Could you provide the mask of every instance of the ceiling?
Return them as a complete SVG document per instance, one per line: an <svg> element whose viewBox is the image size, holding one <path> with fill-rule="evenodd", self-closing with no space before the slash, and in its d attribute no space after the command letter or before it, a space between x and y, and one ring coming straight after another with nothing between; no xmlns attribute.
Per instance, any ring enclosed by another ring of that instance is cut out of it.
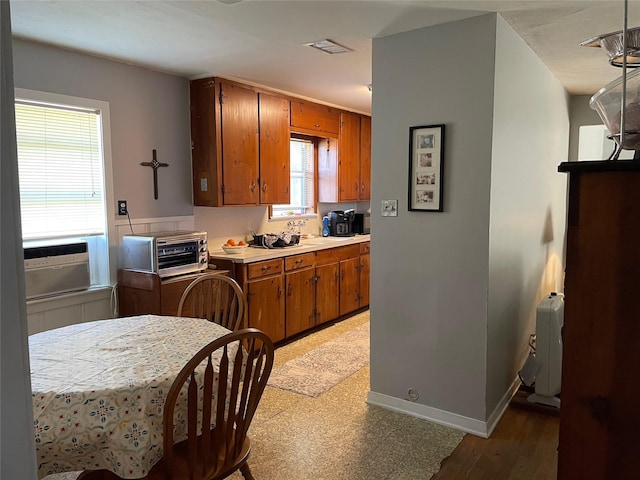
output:
<svg viewBox="0 0 640 480"><path fill-rule="evenodd" d="M190 78L216 75L265 86L364 113L371 112L371 94L366 87L371 81L371 61L372 39L388 35L498 11L549 68L571 94L593 94L601 87L621 75L620 69L609 66L605 52L599 48L579 47L580 42L597 35L623 29L624 0L568 1L515 1L453 0L443 1L363 0L353 1L319 0L274 1L270 0L247 0L165 1L11 0L13 34L18 38L29 39L150 68ZM330 55L303 44L327 38L355 50L349 53ZM629 28L640 25L640 0L631 0L628 8Z"/></svg>

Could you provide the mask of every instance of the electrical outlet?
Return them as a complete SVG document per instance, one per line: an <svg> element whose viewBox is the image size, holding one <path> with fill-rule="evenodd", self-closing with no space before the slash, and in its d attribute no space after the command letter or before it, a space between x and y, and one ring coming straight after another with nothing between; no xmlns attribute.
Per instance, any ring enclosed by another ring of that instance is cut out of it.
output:
<svg viewBox="0 0 640 480"><path fill-rule="evenodd" d="M128 215L127 205L127 201L125 200L119 200L118 203L118 215Z"/></svg>

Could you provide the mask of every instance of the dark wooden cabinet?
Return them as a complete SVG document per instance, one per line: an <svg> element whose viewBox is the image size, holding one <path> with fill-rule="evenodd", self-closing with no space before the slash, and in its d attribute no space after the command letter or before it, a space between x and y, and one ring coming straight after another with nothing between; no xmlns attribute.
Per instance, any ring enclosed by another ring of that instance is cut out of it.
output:
<svg viewBox="0 0 640 480"><path fill-rule="evenodd" d="M212 270L162 279L156 274L137 270L122 269L118 271L118 308L120 317L148 314L165 315L176 315L179 302L183 292L193 280L204 274L217 273L226 275L229 271L219 270ZM189 312L185 311L185 316L189 316Z"/></svg>
<svg viewBox="0 0 640 480"><path fill-rule="evenodd" d="M625 479L637 478L640 467L637 436L640 429L640 385L633 375L640 370L640 297L638 290L640 275L640 161L571 162L560 164L559 171L569 173L569 200L566 256L562 383L558 461L558 480Z"/></svg>
<svg viewBox="0 0 640 480"><path fill-rule="evenodd" d="M192 157L194 204L200 206L223 206L289 203L289 99L257 91L251 87L221 79L208 78L190 81Z"/></svg>

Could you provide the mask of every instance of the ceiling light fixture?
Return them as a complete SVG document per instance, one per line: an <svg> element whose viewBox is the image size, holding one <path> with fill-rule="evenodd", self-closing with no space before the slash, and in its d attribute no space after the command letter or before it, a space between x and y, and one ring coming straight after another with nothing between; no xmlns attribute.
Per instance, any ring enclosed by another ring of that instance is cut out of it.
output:
<svg viewBox="0 0 640 480"><path fill-rule="evenodd" d="M343 53L352 52L353 50L328 39L324 39L317 41L303 44L304 46L308 46L322 51L329 54L338 54Z"/></svg>

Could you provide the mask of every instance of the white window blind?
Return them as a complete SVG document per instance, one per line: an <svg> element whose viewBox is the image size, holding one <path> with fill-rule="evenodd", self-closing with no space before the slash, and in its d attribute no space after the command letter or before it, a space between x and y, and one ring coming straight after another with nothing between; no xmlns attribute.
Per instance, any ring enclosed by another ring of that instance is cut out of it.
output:
<svg viewBox="0 0 640 480"><path fill-rule="evenodd" d="M273 216L283 216L310 213L314 213L315 197L315 164L314 143L308 140L293 138L290 141L290 204L286 205L273 205Z"/></svg>
<svg viewBox="0 0 640 480"><path fill-rule="evenodd" d="M16 100L16 126L23 240L80 236L105 234L105 222L103 156L100 112L94 109L86 109L56 105L48 105Z"/></svg>

